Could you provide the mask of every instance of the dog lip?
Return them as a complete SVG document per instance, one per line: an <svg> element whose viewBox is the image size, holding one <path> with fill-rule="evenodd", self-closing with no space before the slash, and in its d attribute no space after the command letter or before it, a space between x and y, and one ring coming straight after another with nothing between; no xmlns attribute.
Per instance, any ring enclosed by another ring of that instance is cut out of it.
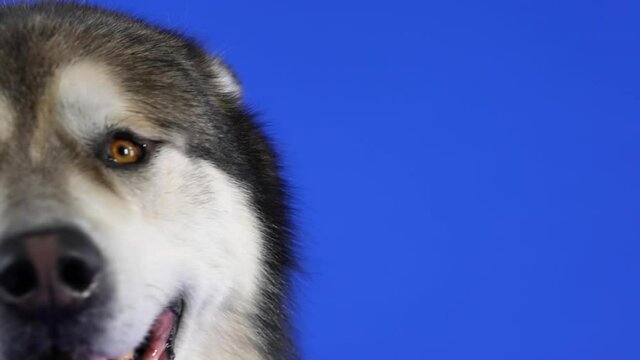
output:
<svg viewBox="0 0 640 360"><path fill-rule="evenodd" d="M170 310L166 310L158 317L153 326L151 332L151 340L147 346L144 354L141 360L159 360L168 349L172 329L176 320L176 315ZM167 358L168 354L163 357Z"/></svg>
<svg viewBox="0 0 640 360"><path fill-rule="evenodd" d="M125 355L112 359L101 356L90 356L88 360L173 360L175 356L174 353L174 344L184 307L184 301L181 299L174 302L162 311L162 312L156 319L150 329L146 338L136 349Z"/></svg>
<svg viewBox="0 0 640 360"><path fill-rule="evenodd" d="M179 328L180 322L184 307L184 302L181 297L179 300L173 302L158 316L150 330L147 339L138 348L133 351L133 359L140 360L173 360L175 356L174 353L174 343ZM129 360L129 358L125 357L115 360Z"/></svg>
<svg viewBox="0 0 640 360"><path fill-rule="evenodd" d="M175 342L180 326L183 313L184 313L185 303L183 298L181 298L177 301L174 301L169 308L174 314L174 318L173 325L170 331L169 337L166 344L166 351L168 360L174 360L175 354L174 355L175 347Z"/></svg>
<svg viewBox="0 0 640 360"><path fill-rule="evenodd" d="M185 307L185 303L183 299L179 298L164 309L154 321L147 334L144 341L133 350L126 354L118 357L112 357L103 355L87 353L74 353L54 346L43 353L36 356L38 359L57 360L166 360L174 360L175 356L174 352L175 342Z"/></svg>
<svg viewBox="0 0 640 360"><path fill-rule="evenodd" d="M184 306L184 301L181 297L180 299L173 302L171 304L168 308L170 310L178 317L180 317L182 314Z"/></svg>

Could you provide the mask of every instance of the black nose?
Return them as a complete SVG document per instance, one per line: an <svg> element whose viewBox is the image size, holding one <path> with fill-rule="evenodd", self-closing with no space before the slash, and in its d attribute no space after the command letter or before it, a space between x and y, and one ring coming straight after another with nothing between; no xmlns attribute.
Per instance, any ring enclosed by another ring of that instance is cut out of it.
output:
<svg viewBox="0 0 640 360"><path fill-rule="evenodd" d="M0 248L0 300L6 304L14 306L23 311L33 313L42 311L79 309L93 294L98 286L104 261L102 255L85 233L73 227L62 227L51 229L41 230L14 235L2 241Z"/></svg>

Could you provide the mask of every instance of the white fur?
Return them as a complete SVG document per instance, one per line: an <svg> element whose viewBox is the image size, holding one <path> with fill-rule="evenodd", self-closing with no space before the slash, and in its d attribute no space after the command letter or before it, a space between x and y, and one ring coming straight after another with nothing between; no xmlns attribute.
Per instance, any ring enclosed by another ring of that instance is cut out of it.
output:
<svg viewBox="0 0 640 360"><path fill-rule="evenodd" d="M116 116L121 113L125 105L123 94L106 67L86 60L66 66L58 71L57 78L56 101L59 118L63 120L63 124L72 134L81 139L88 136L93 136L98 132L103 131L108 118Z"/></svg>
<svg viewBox="0 0 640 360"><path fill-rule="evenodd" d="M183 292L188 300L187 309L180 333L178 353L181 359L208 359L216 340L216 324L225 324L226 310L221 307L229 302L238 304L242 313L242 305L249 306L255 294L260 271L260 229L244 190L223 172L202 160L191 160L176 149L164 149L156 159L148 181L143 184L129 184L125 176L116 180L122 197L117 196L78 173L68 174L69 186L77 196L74 200L75 211L85 227L95 238L112 265L110 274L117 284L115 317L108 326L109 332L100 343L100 350L111 356L120 355L135 347L143 338L155 317L177 296Z"/></svg>
<svg viewBox="0 0 640 360"><path fill-rule="evenodd" d="M215 58L211 61L213 61L213 70L217 75L216 79L216 83L221 91L236 98L242 98L242 88L238 80L235 75L231 72L227 66L222 63L219 59Z"/></svg>
<svg viewBox="0 0 640 360"><path fill-rule="evenodd" d="M53 82L51 91L54 95L56 115L58 119L62 119L61 124L74 136L80 141L85 142L104 132L107 127L127 127L146 137L157 137L161 135L159 131L134 112L130 111L133 107L128 100L129 98L122 87L118 82L113 70L101 63L95 62L90 59L84 59L73 63L58 70Z"/></svg>

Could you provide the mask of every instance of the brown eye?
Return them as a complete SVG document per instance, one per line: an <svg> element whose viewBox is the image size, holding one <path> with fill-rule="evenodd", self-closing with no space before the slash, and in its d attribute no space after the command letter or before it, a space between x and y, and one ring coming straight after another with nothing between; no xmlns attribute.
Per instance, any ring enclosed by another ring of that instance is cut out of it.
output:
<svg viewBox="0 0 640 360"><path fill-rule="evenodd" d="M115 163L124 165L137 163L143 159L144 153L144 148L141 146L130 140L124 139L113 139L109 145L109 158Z"/></svg>

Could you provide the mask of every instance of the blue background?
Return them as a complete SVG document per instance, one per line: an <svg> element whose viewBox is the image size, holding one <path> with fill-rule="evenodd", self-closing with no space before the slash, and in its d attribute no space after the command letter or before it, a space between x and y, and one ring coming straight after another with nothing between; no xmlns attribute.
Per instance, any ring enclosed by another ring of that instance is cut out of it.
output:
<svg viewBox="0 0 640 360"><path fill-rule="evenodd" d="M307 273L300 281L297 325L306 359L640 359L640 190L640 101L640 1L460 1L386 2L325 0L316 2L221 1L147 1L109 0L100 2L188 32L225 57L244 81L247 101L259 111L283 153L288 176L295 186L302 255Z"/></svg>

